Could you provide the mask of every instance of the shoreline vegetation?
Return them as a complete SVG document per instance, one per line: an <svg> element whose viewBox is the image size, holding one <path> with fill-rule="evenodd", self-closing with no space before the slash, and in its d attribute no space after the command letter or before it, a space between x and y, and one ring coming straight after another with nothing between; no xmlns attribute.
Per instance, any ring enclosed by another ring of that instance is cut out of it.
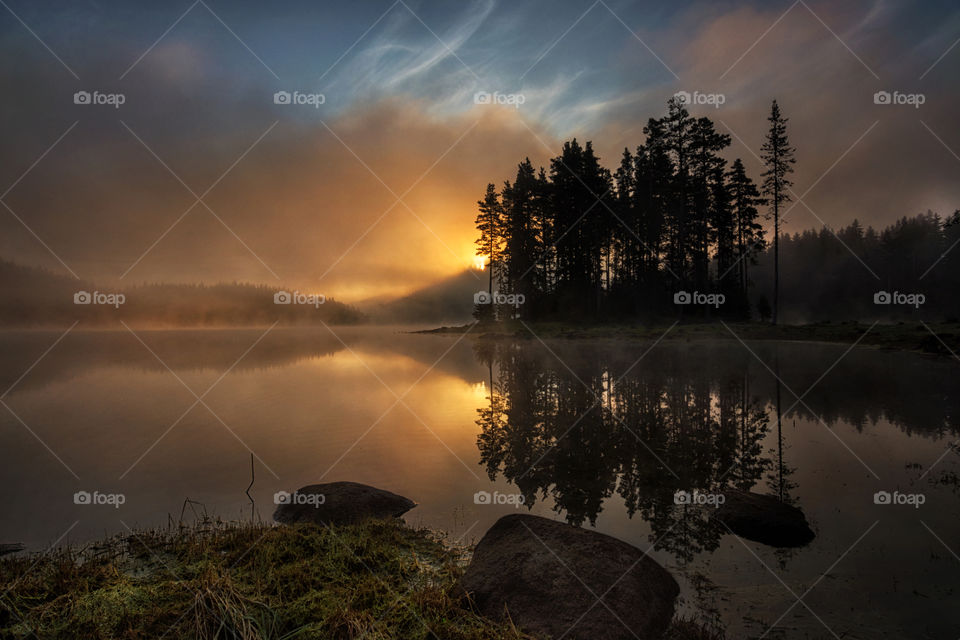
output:
<svg viewBox="0 0 960 640"><path fill-rule="evenodd" d="M834 323L828 322L797 325L772 325L768 323L691 323L645 325L639 324L585 324L554 322L524 322L506 321L447 326L412 332L417 334L456 335L467 333L478 340L620 340L676 342L702 340L826 342L915 352L956 358L960 350L960 322L900 322L896 324L875 324L852 321Z"/></svg>
<svg viewBox="0 0 960 640"><path fill-rule="evenodd" d="M468 640L535 639L509 622L492 621L477 614L470 602L458 594L457 584L470 558L473 548L447 542L438 532L410 527L398 519L373 520L347 525L241 523L204 518L195 524L126 533L81 546L62 547L35 554L19 554L0 559L0 638L177 638L254 640L308 638L439 638ZM719 640L724 636L677 617L662 640Z"/></svg>

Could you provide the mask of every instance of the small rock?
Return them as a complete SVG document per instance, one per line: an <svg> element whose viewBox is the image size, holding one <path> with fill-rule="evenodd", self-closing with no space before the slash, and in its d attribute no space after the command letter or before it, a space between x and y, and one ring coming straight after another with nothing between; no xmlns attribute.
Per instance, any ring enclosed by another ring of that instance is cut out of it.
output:
<svg viewBox="0 0 960 640"><path fill-rule="evenodd" d="M525 631L565 639L643 640L659 638L670 624L679 587L670 573L638 549L612 537L536 516L515 513L501 518L480 541L460 583L461 588L470 595L479 612L489 618L508 619Z"/></svg>
<svg viewBox="0 0 960 640"><path fill-rule="evenodd" d="M386 519L400 516L416 506L415 502L405 497L367 485L353 482L333 482L306 486L291 494L287 502L279 504L273 515L275 521L286 524L303 522L332 525L353 524L361 522L369 518Z"/></svg>
<svg viewBox="0 0 960 640"><path fill-rule="evenodd" d="M764 495L732 489L724 490L725 502L714 513L712 517L724 524L734 533L742 538L776 547L801 547L813 540L815 535L809 526L803 513L800 509L782 502L774 496Z"/></svg>

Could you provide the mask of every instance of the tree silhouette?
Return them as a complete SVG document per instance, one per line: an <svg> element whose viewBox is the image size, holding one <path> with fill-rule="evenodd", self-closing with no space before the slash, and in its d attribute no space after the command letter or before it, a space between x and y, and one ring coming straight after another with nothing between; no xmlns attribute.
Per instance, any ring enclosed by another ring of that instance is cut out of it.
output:
<svg viewBox="0 0 960 640"><path fill-rule="evenodd" d="M724 185L724 168L727 161L718 154L730 144L730 136L716 132L713 122L706 118L698 118L693 123L691 130L691 185L692 203L691 214L688 218L690 238L690 249L693 274L692 287L703 292L710 288L710 248L717 232L716 224L728 213L729 198ZM725 257L728 266L732 262L728 253ZM724 213L718 213L718 207L724 209Z"/></svg>
<svg viewBox="0 0 960 640"><path fill-rule="evenodd" d="M735 261L740 297L739 303L748 317L749 315L748 295L749 279L749 266L756 264L758 255L762 253L766 246L763 227L758 221L759 214L758 207L765 203L753 181L747 176L745 168L740 158L736 158L727 176L729 183L732 213L734 220L736 238ZM719 278L724 279L728 274L723 270Z"/></svg>
<svg viewBox="0 0 960 640"><path fill-rule="evenodd" d="M536 170L528 158L519 164L514 182L505 182L499 195L490 184L477 214L478 254L490 256L502 292L523 294L524 306L509 313L532 319L561 318L592 321L627 316L676 314L672 293L682 288L725 291L732 297L746 298L745 287L733 284L734 276L721 282L743 254L760 250L755 230L751 184L742 167L734 176L740 181L735 190L721 153L730 143L730 136L718 132L709 118L692 118L681 101L670 99L665 117L650 120L644 130L646 140L633 152L625 148L615 173L602 166L590 140L581 145L576 138L565 143L546 169ZM487 307L476 311L479 319L491 318L497 312Z"/></svg>
<svg viewBox="0 0 960 640"><path fill-rule="evenodd" d="M536 267L535 260L540 246L541 226L541 199L542 187L529 159L525 159L518 167L514 184L505 183L502 196L504 251L504 268L501 274L501 291L514 294L520 294L533 303L536 296L532 271ZM507 314L513 313L515 309L507 309Z"/></svg>
<svg viewBox="0 0 960 640"><path fill-rule="evenodd" d="M762 173L763 181L762 192L768 197L774 224L774 287L772 313L772 323L777 325L779 313L780 268L780 210L783 205L791 201L790 190L792 183L788 176L793 172L794 156L794 148L790 146L786 132L787 119L782 116L778 103L774 99L769 119L770 128L762 148L762 157L767 169Z"/></svg>
<svg viewBox="0 0 960 640"><path fill-rule="evenodd" d="M480 237L476 240L477 250L476 255L486 257L488 261L489 281L488 293L493 293L493 286L494 268L502 241L503 211L495 185L491 182L487 187L484 198L478 202L478 214L476 218L476 226L480 233ZM478 305L475 312L477 319L489 321L496 319L495 310L495 305L491 304Z"/></svg>
<svg viewBox="0 0 960 640"><path fill-rule="evenodd" d="M810 230L790 236L781 233L784 205L790 201L795 151L787 139L787 120L773 101L767 138L763 146L764 169L760 189L738 158L728 167L722 154L731 142L708 118L693 118L679 100L670 100L664 117L648 119L643 142L633 150L624 148L614 173L602 165L590 142L567 141L545 170L525 159L517 165L514 182L505 182L499 194L492 184L479 204L477 254L490 256L490 285L496 277L502 292L523 294L524 305L497 310L490 304L477 309L478 319L519 316L529 320L625 321L715 317L744 320L754 316L765 322L884 318L907 318L936 313L946 320L960 319L960 298L931 293L956 290L960 280L960 226L960 211L945 220L931 212L900 220L879 231L856 222L842 228ZM873 294L879 290L930 293L924 308L874 305ZM674 304L674 294L680 290L723 293L727 303L718 308ZM804 274L805 286L780 299L781 270ZM768 205L774 242L768 242L758 209Z"/></svg>

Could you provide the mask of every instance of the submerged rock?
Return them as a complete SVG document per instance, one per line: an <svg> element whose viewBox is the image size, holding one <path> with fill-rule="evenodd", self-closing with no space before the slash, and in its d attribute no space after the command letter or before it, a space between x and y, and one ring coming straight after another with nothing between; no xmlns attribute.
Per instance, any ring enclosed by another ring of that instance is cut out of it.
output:
<svg viewBox="0 0 960 640"><path fill-rule="evenodd" d="M384 519L401 516L417 504L408 498L375 487L353 482L333 482L306 486L291 494L279 493L276 497L278 506L273 515L275 521L286 524L303 522L332 525L355 524L369 518Z"/></svg>
<svg viewBox="0 0 960 640"><path fill-rule="evenodd" d="M459 585L471 597L480 614L497 619L509 619L525 631L557 638L646 640L660 637L670 624L679 587L670 573L638 549L612 537L536 516L518 514L502 517L481 539Z"/></svg>
<svg viewBox="0 0 960 640"><path fill-rule="evenodd" d="M799 547L808 544L816 536L809 526L803 513L800 509L780 501L777 497L732 489L724 490L725 502L715 512L712 517L724 524L734 533L742 538L776 547Z"/></svg>

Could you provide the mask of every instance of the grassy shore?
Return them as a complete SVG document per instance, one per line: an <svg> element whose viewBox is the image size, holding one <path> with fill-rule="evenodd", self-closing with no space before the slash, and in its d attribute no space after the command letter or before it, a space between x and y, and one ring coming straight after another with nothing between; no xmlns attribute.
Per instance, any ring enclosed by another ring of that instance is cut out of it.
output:
<svg viewBox="0 0 960 640"><path fill-rule="evenodd" d="M0 637L82 638L228 638L233 639L328 638L429 638L483 639L526 638L508 625L492 623L459 606L449 594L460 572L462 553L439 542L427 532L392 523L372 521L358 526L327 528L317 526L217 525L212 523L173 531L151 531L117 537L84 549L60 549L34 557L6 558L0 565Z"/></svg>
<svg viewBox="0 0 960 640"><path fill-rule="evenodd" d="M91 639L176 638L251 640L284 639L422 639L481 640L533 638L506 624L478 617L456 593L455 585L469 557L469 550L446 545L429 531L412 529L399 522L371 521L360 525L329 528L314 525L280 526L207 522L197 526L122 535L83 548L63 548L36 555L0 559L0 638L84 638ZM716 638L687 621L677 621L667 638L681 640Z"/></svg>
<svg viewBox="0 0 960 640"><path fill-rule="evenodd" d="M918 323L879 324L850 322L774 326L764 323L725 323L678 324L668 331L669 325L616 324L582 325L567 323L522 323L515 321L487 324L439 328L421 333L446 334L461 334L468 330L474 336L484 339L558 339L619 339L645 341L661 339L669 341L715 340L767 340L854 343L859 339L861 345L949 356L960 353L960 323Z"/></svg>

